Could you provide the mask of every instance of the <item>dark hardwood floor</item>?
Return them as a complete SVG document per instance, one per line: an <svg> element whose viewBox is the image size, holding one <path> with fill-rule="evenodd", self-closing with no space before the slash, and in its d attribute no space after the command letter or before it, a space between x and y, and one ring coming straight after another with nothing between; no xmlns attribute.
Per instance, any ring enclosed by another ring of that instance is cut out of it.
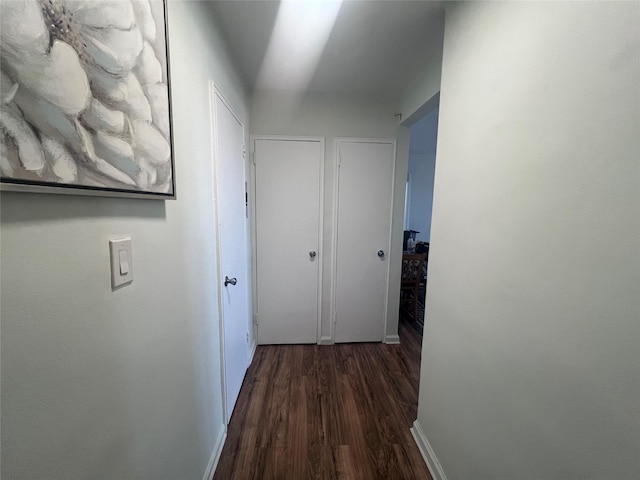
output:
<svg viewBox="0 0 640 480"><path fill-rule="evenodd" d="M416 417L421 347L421 336L403 321L400 325L401 345L369 344L342 344L330 346L305 345L285 346L259 346L244 381L228 430L228 434L214 478L218 480L243 479L272 479L295 480L318 479L432 479L409 430Z"/></svg>

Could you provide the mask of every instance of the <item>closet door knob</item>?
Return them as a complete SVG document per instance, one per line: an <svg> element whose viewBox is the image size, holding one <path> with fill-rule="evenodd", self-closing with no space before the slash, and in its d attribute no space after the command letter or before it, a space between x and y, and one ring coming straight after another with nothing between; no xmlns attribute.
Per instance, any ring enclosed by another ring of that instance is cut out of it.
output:
<svg viewBox="0 0 640 480"><path fill-rule="evenodd" d="M379 250L377 253L378 257L383 258L385 254L383 250Z"/></svg>
<svg viewBox="0 0 640 480"><path fill-rule="evenodd" d="M316 257L316 252L314 251L310 251L309 254L310 258L312 259Z"/></svg>

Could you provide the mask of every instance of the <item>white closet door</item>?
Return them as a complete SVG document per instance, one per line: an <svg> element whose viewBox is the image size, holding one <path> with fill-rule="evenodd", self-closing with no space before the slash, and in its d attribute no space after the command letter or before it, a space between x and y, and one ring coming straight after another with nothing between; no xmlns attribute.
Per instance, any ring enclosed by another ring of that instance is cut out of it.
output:
<svg viewBox="0 0 640 480"><path fill-rule="evenodd" d="M245 177L244 132L243 125L219 92L214 89L213 94L215 155L216 209L218 233L217 249L219 266L219 299L222 316L222 327L225 403L226 422L230 420L248 364L248 331L250 324L249 291L250 280L248 264L248 243L245 213ZM225 285L225 276L233 280Z"/></svg>
<svg viewBox="0 0 640 480"><path fill-rule="evenodd" d="M335 302L336 319L334 341L339 342L382 342L386 315L389 266L389 252L390 244L395 146L393 141L375 141L340 139L338 143L338 191Z"/></svg>
<svg viewBox="0 0 640 480"><path fill-rule="evenodd" d="M275 139L256 139L255 143L256 265L257 310L258 318L258 344L283 344L316 343L319 311L320 229L321 168L324 156L324 143L321 139L309 140Z"/></svg>

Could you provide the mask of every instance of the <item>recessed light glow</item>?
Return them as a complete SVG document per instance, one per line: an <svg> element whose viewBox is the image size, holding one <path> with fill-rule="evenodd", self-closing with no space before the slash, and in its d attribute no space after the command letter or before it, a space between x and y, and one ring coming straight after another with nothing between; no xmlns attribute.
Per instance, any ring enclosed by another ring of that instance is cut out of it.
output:
<svg viewBox="0 0 640 480"><path fill-rule="evenodd" d="M283 0L280 5L274 28L257 81L258 89L294 91L299 92L306 89L316 69L337 17L342 0Z"/></svg>

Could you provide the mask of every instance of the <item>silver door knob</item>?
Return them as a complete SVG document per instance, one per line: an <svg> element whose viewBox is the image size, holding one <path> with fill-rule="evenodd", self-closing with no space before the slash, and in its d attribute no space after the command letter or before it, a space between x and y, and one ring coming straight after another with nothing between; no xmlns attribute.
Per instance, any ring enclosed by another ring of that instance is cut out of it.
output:
<svg viewBox="0 0 640 480"><path fill-rule="evenodd" d="M309 254L310 258L312 258L312 259L316 257L316 252L314 251L310 251Z"/></svg>
<svg viewBox="0 0 640 480"><path fill-rule="evenodd" d="M232 285L236 285L237 283L237 279L235 278L230 278L227 276L225 276L224 286L226 287L227 286L230 284Z"/></svg>
<svg viewBox="0 0 640 480"><path fill-rule="evenodd" d="M379 250L377 253L378 257L383 258L385 254L383 250Z"/></svg>

